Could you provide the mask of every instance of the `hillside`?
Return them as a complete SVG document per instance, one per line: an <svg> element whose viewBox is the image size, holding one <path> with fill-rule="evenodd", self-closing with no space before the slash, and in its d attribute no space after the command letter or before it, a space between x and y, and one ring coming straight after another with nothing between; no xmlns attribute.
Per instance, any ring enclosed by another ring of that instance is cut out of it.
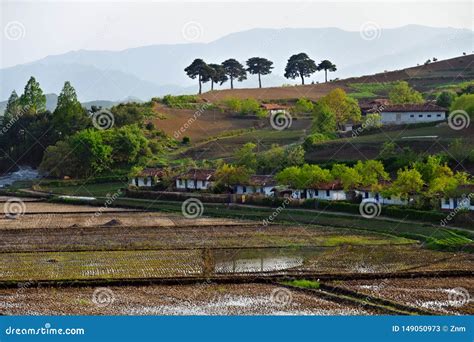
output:
<svg viewBox="0 0 474 342"><path fill-rule="evenodd" d="M398 81L401 80L409 82L414 88L422 92L429 92L439 86L453 83L457 83L474 79L474 55L458 57L431 63L427 65L417 66L395 71L384 72L360 77L353 77L342 80L325 83L283 87L257 88L217 90L203 94L202 98L211 102L221 100L228 97L245 98L252 97L261 100L274 100L281 99L292 100L303 97L306 97L312 100L317 100L335 88L344 88L348 93L356 91L349 85L361 83L378 83Z"/></svg>

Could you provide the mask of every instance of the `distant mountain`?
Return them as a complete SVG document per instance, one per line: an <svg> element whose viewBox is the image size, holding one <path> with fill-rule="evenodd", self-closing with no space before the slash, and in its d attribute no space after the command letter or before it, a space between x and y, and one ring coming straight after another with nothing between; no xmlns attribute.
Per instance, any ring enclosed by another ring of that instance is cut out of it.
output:
<svg viewBox="0 0 474 342"><path fill-rule="evenodd" d="M99 106L103 108L110 108L115 105L119 103L134 102L143 102L142 99L129 97L121 101L96 100L94 101L82 102L82 106L89 109L93 106ZM56 107L57 103L58 95L54 94L46 94L46 109L53 112ZM6 108L7 101L8 100L0 102L0 114L1 116Z"/></svg>
<svg viewBox="0 0 474 342"><path fill-rule="evenodd" d="M288 57L292 54L304 51L318 62L323 59L329 59L337 65L339 71L329 74L331 78L342 78L398 69L424 63L427 59L435 57L441 60L471 52L474 35L472 30L448 28L436 28L413 25L392 29L384 29L371 36L366 37L358 32L350 32L335 28L281 29L256 29L231 34L210 43L165 45L154 45L118 51L91 51L81 50L48 57L35 62L0 70L0 99L7 99L12 89L21 91L29 76L35 75L45 91L58 93L66 79L71 81L82 101L101 99L113 101L131 96L146 100L154 96L161 96L168 93L179 94L197 92L196 80L188 79L183 70L195 58L202 58L209 62L221 62L228 58L235 58L243 62L250 57L261 56L273 60L275 68L272 74L262 78L263 86L278 86L284 83L295 83L283 77L284 69ZM258 83L256 77L249 75L248 80L241 83L237 83L237 87L255 87ZM323 75L319 72L308 81L322 81ZM229 84L225 84L220 88L227 88Z"/></svg>

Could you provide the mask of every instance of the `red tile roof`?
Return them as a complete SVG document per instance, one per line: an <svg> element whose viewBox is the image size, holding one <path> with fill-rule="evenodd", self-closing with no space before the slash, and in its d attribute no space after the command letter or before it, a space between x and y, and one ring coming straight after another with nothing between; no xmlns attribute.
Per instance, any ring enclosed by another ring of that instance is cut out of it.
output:
<svg viewBox="0 0 474 342"><path fill-rule="evenodd" d="M276 182L273 177L274 176L268 175L252 175L250 178L248 183L251 185L258 186L272 186L276 184Z"/></svg>
<svg viewBox="0 0 474 342"><path fill-rule="evenodd" d="M288 109L288 107L283 105L275 104L271 103L269 104L261 104L261 107L266 110L281 110Z"/></svg>
<svg viewBox="0 0 474 342"><path fill-rule="evenodd" d="M152 177L156 177L160 178L163 177L164 173L163 169L157 168L145 168L145 169L141 171L138 175L138 176L143 177L147 177L151 176Z"/></svg>
<svg viewBox="0 0 474 342"><path fill-rule="evenodd" d="M389 105L378 108L378 111L382 112L446 112L447 110L446 108L438 106L438 105L430 103L426 103L422 104L405 104Z"/></svg>
<svg viewBox="0 0 474 342"><path fill-rule="evenodd" d="M176 177L178 179L190 179L208 181L214 180L213 179L215 173L215 170L207 169L191 169L186 172Z"/></svg>
<svg viewBox="0 0 474 342"><path fill-rule="evenodd" d="M325 182L316 184L309 187L309 188L313 189L322 190L343 190L343 187L341 182L339 181L333 181L331 182Z"/></svg>

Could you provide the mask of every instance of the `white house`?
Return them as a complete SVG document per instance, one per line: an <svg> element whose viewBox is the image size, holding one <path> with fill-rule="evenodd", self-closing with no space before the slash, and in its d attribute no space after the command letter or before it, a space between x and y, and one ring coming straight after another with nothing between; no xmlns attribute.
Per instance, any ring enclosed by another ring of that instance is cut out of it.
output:
<svg viewBox="0 0 474 342"><path fill-rule="evenodd" d="M446 109L431 103L425 103L423 104L409 104L391 105L381 106L374 111L378 112L381 116L381 123L387 125L410 124L428 122L444 121L446 118ZM371 113L371 111L367 111L367 113Z"/></svg>
<svg viewBox="0 0 474 342"><path fill-rule="evenodd" d="M261 104L261 108L262 108L267 111L270 115L281 114L287 114L289 113L289 109L287 106L271 103L267 104Z"/></svg>
<svg viewBox="0 0 474 342"><path fill-rule="evenodd" d="M441 199L441 209L448 210L474 210L474 185L463 185L458 188L460 195L455 197L445 198Z"/></svg>
<svg viewBox="0 0 474 342"><path fill-rule="evenodd" d="M332 201L343 200L347 200L347 195L343 188L342 184L337 181L332 181L334 182L321 183L311 188L306 189L304 198L311 199L331 200Z"/></svg>
<svg viewBox="0 0 474 342"><path fill-rule="evenodd" d="M398 196L389 196L385 197L378 192L373 191L369 188L358 187L360 188L354 190L356 195L361 197L363 201L370 201L382 204L383 205L406 205L410 202L402 199Z"/></svg>
<svg viewBox="0 0 474 342"><path fill-rule="evenodd" d="M207 190L211 188L213 183L215 170L206 169L190 169L189 171L176 177L175 178L175 185L177 190L185 191L188 190Z"/></svg>
<svg viewBox="0 0 474 342"><path fill-rule="evenodd" d="M129 179L129 183L131 186L144 187L152 187L159 183L164 176L164 172L162 169L154 168L146 168L135 176Z"/></svg>
<svg viewBox="0 0 474 342"><path fill-rule="evenodd" d="M252 175L249 180L246 184L240 184L235 186L235 194L261 194L265 196L273 196L274 192L273 192L276 182L271 175Z"/></svg>

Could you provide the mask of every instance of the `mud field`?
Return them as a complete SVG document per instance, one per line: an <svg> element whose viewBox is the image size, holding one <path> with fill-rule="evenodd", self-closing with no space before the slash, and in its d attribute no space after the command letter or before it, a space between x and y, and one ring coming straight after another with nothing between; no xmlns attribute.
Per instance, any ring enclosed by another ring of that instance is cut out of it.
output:
<svg viewBox="0 0 474 342"><path fill-rule="evenodd" d="M331 284L361 293L398 302L403 304L433 311L445 315L453 315L457 314L470 315L474 315L474 301L471 296L474 292L474 278L461 277L459 278L434 278L400 279L362 280L354 281L332 282Z"/></svg>
<svg viewBox="0 0 474 342"><path fill-rule="evenodd" d="M263 226L260 222L209 218L187 219L182 215L113 208L101 208L85 205L68 205L24 200L24 213L13 218L0 216L0 314L52 314L221 315L368 315L384 313L383 306L366 305L356 298L348 301L285 287L255 282L280 281L281 277L317 278L322 275L325 283L367 296L372 296L436 314L473 314L472 301L459 306L453 305L452 298L469 298L474 289L473 278L449 278L383 279L398 273L409 272L413 273L447 271L465 273L474 269L474 255L461 252L444 252L427 249L415 241L393 235L324 226L282 225ZM109 285L114 280L113 287L99 289L91 287L66 287L81 282L81 286ZM368 274L374 279L349 281L344 279L362 279ZM166 281L168 285L157 285L158 281ZM207 278L207 283L198 283Z"/></svg>
<svg viewBox="0 0 474 342"><path fill-rule="evenodd" d="M374 313L356 306L343 305L307 294L272 285L258 284L221 285L204 283L193 285L121 287L97 288L26 288L14 290L0 290L0 313L11 315L60 315L64 314L83 315L366 315Z"/></svg>

